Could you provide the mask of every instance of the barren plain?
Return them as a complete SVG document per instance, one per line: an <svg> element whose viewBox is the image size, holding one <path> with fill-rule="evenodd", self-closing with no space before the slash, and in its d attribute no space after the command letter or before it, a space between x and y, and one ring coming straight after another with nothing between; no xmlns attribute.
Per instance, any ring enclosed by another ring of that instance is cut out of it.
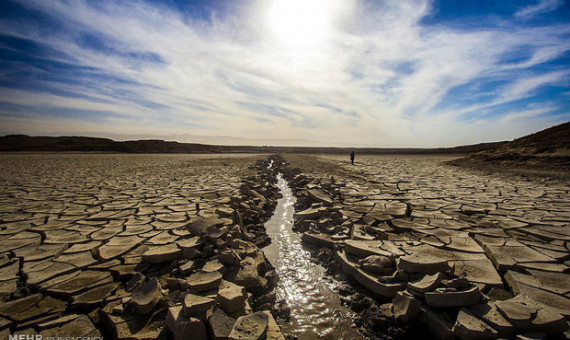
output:
<svg viewBox="0 0 570 340"><path fill-rule="evenodd" d="M317 245L318 260L328 267L330 275L345 273L347 285L339 290L345 303L356 312L356 325L367 338L405 338L404 326L420 320L439 338L511 338L533 332L558 337L568 336L570 309L570 186L560 181L486 175L443 164L450 156L358 156L354 166L343 156L288 155L271 159L262 155L3 154L0 159L0 338L7 338L9 334L41 334L45 336L109 336L116 339L185 338L192 335L193 339L240 338L244 333L256 338L283 339L277 323L287 319L276 309L273 288L279 278L261 250L269 241L263 225L271 216L279 195L274 176L282 171L296 197L294 228L307 244Z"/></svg>
<svg viewBox="0 0 570 340"><path fill-rule="evenodd" d="M331 272L342 270L376 299L370 299L348 291L347 302L358 311L357 324L368 337L390 338L402 336L399 329L389 327L396 321L396 325L409 325L414 319L426 324L439 339L512 338L516 336L536 336L567 337L570 312L570 279L570 199L568 182L497 174L491 175L443 164L454 157L446 156L361 156L352 166L347 157L324 156L317 158L288 155L289 167L301 169L288 175L297 197L295 228L309 244L330 248L332 252L319 252L319 258L327 262L331 259L336 263ZM322 207L315 206L314 201L321 201Z"/></svg>
<svg viewBox="0 0 570 340"><path fill-rule="evenodd" d="M3 301L0 305L0 338L8 338L8 334L79 337L109 335L115 338L158 338L166 335L168 324L175 339L191 335L197 339L206 336L203 312L217 302L225 306L213 315L209 315L210 323L218 325L212 332L230 332L222 326L227 322L251 313L251 298L244 288L260 291L268 285L267 280L259 276L270 271L261 251L252 243L241 240L247 232L242 229L244 221L257 220L261 214L236 199L247 177L256 173L251 167L260 156L225 155L217 156L195 155L53 154L29 154L25 155L1 155L0 160L0 253L0 293ZM229 267L247 256L251 264L244 270L227 271L222 261ZM233 226L232 219L240 203L247 207L239 218L241 225ZM222 279L222 272L232 277L231 282ZM264 206L270 216L271 206ZM248 234L247 239L251 242L255 237ZM267 316L260 316L267 324ZM258 202L266 198L253 198ZM234 228L217 228L224 225Z"/></svg>

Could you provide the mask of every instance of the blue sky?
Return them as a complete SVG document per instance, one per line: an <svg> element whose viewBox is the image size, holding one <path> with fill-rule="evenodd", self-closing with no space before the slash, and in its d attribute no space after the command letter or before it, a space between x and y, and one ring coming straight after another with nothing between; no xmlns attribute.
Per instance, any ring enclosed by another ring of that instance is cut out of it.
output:
<svg viewBox="0 0 570 340"><path fill-rule="evenodd" d="M152 138L204 143L403 147L437 147L511 139L570 120L570 2L561 0L513 1L498 0L460 1L271 0L205 1L4 0L0 2L0 135L20 133L32 135L89 135L119 139Z"/></svg>

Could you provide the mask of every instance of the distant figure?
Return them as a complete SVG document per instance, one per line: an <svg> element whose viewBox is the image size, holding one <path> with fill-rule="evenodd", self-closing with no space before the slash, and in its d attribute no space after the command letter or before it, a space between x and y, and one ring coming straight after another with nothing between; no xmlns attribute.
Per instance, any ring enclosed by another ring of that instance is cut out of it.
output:
<svg viewBox="0 0 570 340"><path fill-rule="evenodd" d="M351 163L353 166L354 164L355 154L353 150L350 155Z"/></svg>

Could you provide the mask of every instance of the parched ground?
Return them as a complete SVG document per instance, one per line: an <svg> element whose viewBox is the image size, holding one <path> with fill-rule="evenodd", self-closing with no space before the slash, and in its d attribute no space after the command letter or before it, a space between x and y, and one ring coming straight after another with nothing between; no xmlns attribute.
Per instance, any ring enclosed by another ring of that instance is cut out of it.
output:
<svg viewBox="0 0 570 340"><path fill-rule="evenodd" d="M121 307L130 294L126 278L143 271L155 277L166 275L173 269L161 263L145 263L143 254L154 261L196 245L186 226L202 216L224 215L231 235L246 235L232 228L230 197L243 197L233 205L252 212L261 210L265 180L259 177L248 199L239 189L245 178L254 174L248 167L266 155L135 155L113 154L2 154L0 158L0 337L6 338L8 334L27 334L31 331L51 335L74 329L76 336L97 336L103 306L113 305L109 318L120 338L157 337L161 330L153 326L154 314L146 314L143 325L134 326ZM444 164L450 156L357 156L356 165L350 165L348 157L285 155L291 166L320 181L322 187L333 188L345 198L332 218L323 222L322 229L344 241L361 240L395 245L412 254L429 254L450 260L461 274L490 296L503 296L498 289L510 296L522 293L556 312L546 321L560 325L557 314L570 318L570 187L566 182L499 175L487 175ZM207 236L209 250L225 250L229 239L214 241L221 234ZM243 250L244 259L226 266L232 270L251 260L256 252ZM177 263L177 270L194 273L200 269ZM389 235L392 239L376 239L370 232ZM329 225L334 217L348 226ZM517 309L521 301L509 301ZM450 323L461 323L459 316ZM537 317L534 309L529 317Z"/></svg>
<svg viewBox="0 0 570 340"><path fill-rule="evenodd" d="M349 204L364 202L372 207L390 202L404 203L408 206L406 214L410 221L425 226L443 229L439 234L418 229L418 238L428 237L445 243L446 236L467 235L473 239L477 234L482 241L487 236L493 237L496 244L498 238L518 240L530 248L553 259L549 265L554 272L569 272L570 260L570 186L567 182L496 174L483 175L477 172L444 164L454 156L359 156L354 166L350 164L349 157L333 156L316 157L299 155L286 156L292 167L298 167L311 176L323 178L336 177L346 182L345 196L349 196ZM514 258L512 264L519 262L532 262L532 259ZM484 246L486 241L479 242Z"/></svg>
<svg viewBox="0 0 570 340"><path fill-rule="evenodd" d="M304 173L321 177L337 176L385 195L385 199L397 199L411 203L414 211L419 215L422 210L446 212L456 216L461 212L469 211L470 207L481 206L481 209L475 209L471 212L480 212L487 216L509 216L518 220L527 218L528 222L552 223L559 226L570 221L570 186L566 182L554 179L527 178L500 173L483 175L479 172L448 165L444 163L458 156L358 156L355 166L351 165L348 156L333 156L287 155L286 159L291 162L291 166L300 168Z"/></svg>
<svg viewBox="0 0 570 340"><path fill-rule="evenodd" d="M60 154L32 154L28 155L0 155L0 201L1 241L4 246L1 251L6 252L12 249L7 245L10 239L45 239L48 230L52 234L77 225L94 226L100 229L104 227L112 220L130 220L135 224L143 224L134 220L168 223L185 221L188 213L196 210L196 202L204 211L215 209L216 205L237 191L243 177L252 173L248 168L260 157L240 155L230 156L190 155ZM31 225L43 227L29 233L21 233ZM76 230L73 234L79 234L82 230Z"/></svg>
<svg viewBox="0 0 570 340"><path fill-rule="evenodd" d="M320 216L312 224L301 220L300 227L312 242L344 244L344 252L339 252L344 270L349 272L369 289L385 297L393 296L394 291L386 292L387 287L395 287L412 279L402 275L403 264L392 276L380 276L375 272L368 272L358 263L346 258L344 254L358 258L374 252L398 257L412 254L414 261L432 257L446 260L453 265L455 274L466 278L487 295L488 302L469 307L458 315L456 311L442 315L431 314L422 309L421 318L441 337L457 335L479 337L491 334L508 337L531 330L556 334L568 329L566 321L570 316L570 187L568 182L555 179L514 176L504 173L488 174L444 164L454 158L450 156L357 156L355 165L351 165L348 156L322 156L286 155L286 161L314 180L305 186L298 187L297 192L308 196L302 201L311 202L324 195L310 190L324 190L341 199L337 207L308 209L297 214L301 216ZM541 308L548 311L552 325L556 322L559 328L550 328L534 313ZM346 228L327 228L328 219L337 219ZM513 314L529 312L522 322ZM442 292L452 292L456 288L443 286ZM412 313L408 306L403 316L409 318ZM481 313L499 308L501 313ZM538 302L536 309L524 309ZM478 317L466 321L466 315ZM340 210L341 215L328 212ZM490 330L487 325L494 325L495 330ZM505 323L497 327L497 320ZM520 297L530 298L530 303Z"/></svg>
<svg viewBox="0 0 570 340"><path fill-rule="evenodd" d="M82 154L2 154L0 158L0 302L0 338L7 338L7 333L26 334L49 330L45 335L92 336L99 334L92 326L99 323L99 311L103 304L126 297L125 292L117 282L147 268L154 268L141 260L141 255L151 249L170 249L190 236L186 227L190 221L200 216L215 215L216 209L227 207L231 196L239 196L239 188L244 178L255 172L247 168L265 155L166 155ZM143 330L118 319L114 326L122 335ZM153 336L152 330L144 329L145 334L138 336Z"/></svg>

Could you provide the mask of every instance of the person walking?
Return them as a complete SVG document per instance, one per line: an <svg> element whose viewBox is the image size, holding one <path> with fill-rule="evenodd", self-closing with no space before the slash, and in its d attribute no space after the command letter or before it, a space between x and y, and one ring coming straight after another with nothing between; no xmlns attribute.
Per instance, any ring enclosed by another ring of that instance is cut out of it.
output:
<svg viewBox="0 0 570 340"><path fill-rule="evenodd" d="M350 155L351 163L353 166L354 164L355 154L353 150Z"/></svg>

